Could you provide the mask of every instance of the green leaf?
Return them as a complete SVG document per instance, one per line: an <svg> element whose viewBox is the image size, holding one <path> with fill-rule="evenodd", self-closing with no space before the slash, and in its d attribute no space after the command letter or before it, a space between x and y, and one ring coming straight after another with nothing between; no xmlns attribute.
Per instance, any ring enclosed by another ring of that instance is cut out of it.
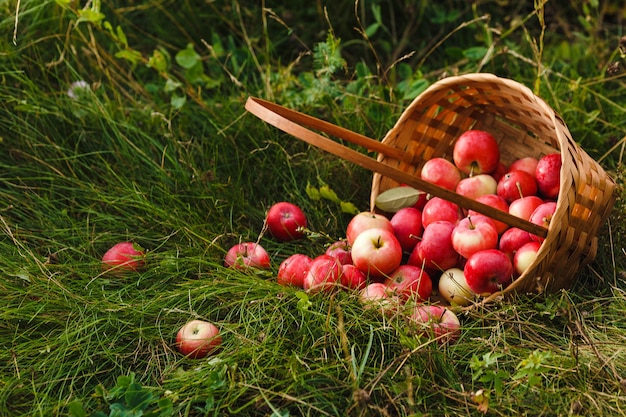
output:
<svg viewBox="0 0 626 417"><path fill-rule="evenodd" d="M168 93L174 91L183 85L178 81L171 79L167 79L167 80L164 87L164 92Z"/></svg>
<svg viewBox="0 0 626 417"><path fill-rule="evenodd" d="M68 413L70 417L85 417L86 413L83 407L82 402L78 401L73 401L68 404Z"/></svg>
<svg viewBox="0 0 626 417"><path fill-rule="evenodd" d="M186 48L178 52L175 57L176 62L185 69L189 69L195 66L200 60L200 56L196 53L194 49L193 44L189 43Z"/></svg>
<svg viewBox="0 0 626 417"><path fill-rule="evenodd" d="M116 29L117 37L119 42L123 44L126 49L128 47L128 43L127 38L123 30L120 26L117 26Z"/></svg>
<svg viewBox="0 0 626 417"><path fill-rule="evenodd" d="M467 58L474 61L478 61L482 59L486 54L488 50L486 47L478 46L480 47L472 47L468 48L463 51L463 55Z"/></svg>
<svg viewBox="0 0 626 417"><path fill-rule="evenodd" d="M168 58L165 53L160 50L155 49L152 55L149 59L147 65L152 68L160 72L165 72L168 67Z"/></svg>
<svg viewBox="0 0 626 417"><path fill-rule="evenodd" d="M299 300L296 305L297 308L302 311L308 310L308 309L312 304L309 299L308 295L305 292L301 291L297 291L295 295Z"/></svg>
<svg viewBox="0 0 626 417"><path fill-rule="evenodd" d="M307 195L310 199L314 201L318 201L321 199L321 195L319 190L315 187L311 186L312 185L308 182L305 190Z"/></svg>
<svg viewBox="0 0 626 417"><path fill-rule="evenodd" d="M125 50L118 51L115 55L116 58L120 58L129 61L133 64L137 64L141 59L141 55L142 54L137 51L130 49L123 49Z"/></svg>
<svg viewBox="0 0 626 417"><path fill-rule="evenodd" d="M340 206L341 211L344 213L348 214L352 214L357 215L360 211L353 203L349 202L341 201Z"/></svg>
<svg viewBox="0 0 626 417"><path fill-rule="evenodd" d="M330 201L338 203L341 203L341 201L338 197L336 193L327 185L324 185L319 188L319 190L321 197Z"/></svg>
<svg viewBox="0 0 626 417"><path fill-rule="evenodd" d="M154 401L154 397L152 393L142 387L139 383L133 382L129 387L125 395L125 400L128 407L134 410L144 410Z"/></svg>
<svg viewBox="0 0 626 417"><path fill-rule="evenodd" d="M394 213L403 208L414 206L423 192L408 186L401 186L399 187L395 187L387 190L378 195L375 200L375 206L379 209L386 212Z"/></svg>
<svg viewBox="0 0 626 417"><path fill-rule="evenodd" d="M175 94L173 94L170 100L170 104L176 109L178 110L178 109L182 108L186 101L186 96L179 96Z"/></svg>
<svg viewBox="0 0 626 417"><path fill-rule="evenodd" d="M87 22L92 23L96 25L100 25L105 16L104 14L98 11L94 11L93 9L83 9L78 11L79 18L76 23Z"/></svg>

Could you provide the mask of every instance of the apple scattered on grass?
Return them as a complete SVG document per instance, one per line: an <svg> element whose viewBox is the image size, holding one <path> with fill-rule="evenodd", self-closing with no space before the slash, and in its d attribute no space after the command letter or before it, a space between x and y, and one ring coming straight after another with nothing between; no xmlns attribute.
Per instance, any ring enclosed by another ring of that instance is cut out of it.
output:
<svg viewBox="0 0 626 417"><path fill-rule="evenodd" d="M481 250L497 248L498 242L498 232L495 224L493 220L486 216L478 214L479 215L469 216L461 220L454 228L451 236L452 246L456 252L464 258L468 258L473 254Z"/></svg>
<svg viewBox="0 0 626 417"><path fill-rule="evenodd" d="M224 261L225 266L242 270L250 268L268 269L270 266L270 257L266 250L259 244L255 242L241 242L231 247L226 254Z"/></svg>
<svg viewBox="0 0 626 417"><path fill-rule="evenodd" d="M487 249L473 254L467 261L463 270L466 281L468 285L474 293L481 295L487 295L492 294L506 287L512 282L514 270L511 259L504 253L497 249Z"/></svg>
<svg viewBox="0 0 626 417"><path fill-rule="evenodd" d="M414 308L414 312L410 315L409 319L412 323L416 324L418 333L432 335L437 341L439 345L443 345L455 343L459 339L461 332L461 327L459 319L453 311L441 305L419 305Z"/></svg>
<svg viewBox="0 0 626 417"><path fill-rule="evenodd" d="M419 267L410 265L401 265L391 273L384 283L390 290L397 294L403 300L413 299L419 302L423 302L429 300L432 294L432 280L426 271Z"/></svg>
<svg viewBox="0 0 626 417"><path fill-rule="evenodd" d="M365 272L371 277L378 278L386 276L395 270L401 264L402 258L402 248L392 230L376 228L366 229L357 236L352 245L351 250L353 263L356 267Z"/></svg>
<svg viewBox="0 0 626 417"><path fill-rule="evenodd" d="M222 339L219 333L219 329L213 324L202 320L191 320L180 328L176 336L176 346L179 352L185 356L194 359L200 359L216 351L222 343Z"/></svg>
<svg viewBox="0 0 626 417"><path fill-rule="evenodd" d="M333 243L326 249L325 254L334 257L343 265L352 264L351 250L347 240L340 240Z"/></svg>
<svg viewBox="0 0 626 417"><path fill-rule="evenodd" d="M266 223L269 231L277 240L285 242L303 238L304 234L302 228L307 228L307 219L303 211L297 205L287 202L280 202L273 205L268 211L266 217Z"/></svg>
<svg viewBox="0 0 626 417"><path fill-rule="evenodd" d="M313 259L306 255L297 253L290 256L280 264L277 274L277 281L280 285L289 286L294 286L300 288L304 288L304 280L308 273Z"/></svg>
<svg viewBox="0 0 626 417"><path fill-rule="evenodd" d="M307 274L303 282L303 288L308 291L313 293L322 292L332 292L340 281L342 270L342 265L337 259L331 256L323 254L313 259L311 263Z"/></svg>
<svg viewBox="0 0 626 417"><path fill-rule="evenodd" d="M416 245L421 236L423 231L422 220L422 211L412 207L408 207L399 210L390 219L395 235L399 242L404 252L411 252Z"/></svg>
<svg viewBox="0 0 626 417"><path fill-rule="evenodd" d="M129 271L136 271L145 265L144 256L145 254L143 249L137 244L130 242L121 242L116 244L106 251L102 259L103 268L117 273L123 273Z"/></svg>
<svg viewBox="0 0 626 417"><path fill-rule="evenodd" d="M473 303L476 297L476 295L471 289L467 283L462 269L458 268L450 268L442 273L438 282L438 289L440 296L452 305L467 306Z"/></svg>
<svg viewBox="0 0 626 417"><path fill-rule="evenodd" d="M365 230L373 228L386 229L393 233L393 227L389 219L384 215L371 212L361 212L354 216L347 225L346 232L346 237L348 244L352 247L354 242L359 234Z"/></svg>

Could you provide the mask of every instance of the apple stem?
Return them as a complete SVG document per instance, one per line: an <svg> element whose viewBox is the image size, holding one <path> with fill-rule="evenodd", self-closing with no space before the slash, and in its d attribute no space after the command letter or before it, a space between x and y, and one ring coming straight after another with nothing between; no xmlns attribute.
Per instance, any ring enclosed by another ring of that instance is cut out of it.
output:
<svg viewBox="0 0 626 417"><path fill-rule="evenodd" d="M475 225L473 223L471 219L471 215L468 215L467 218L468 218L469 226L470 229L473 230L475 229Z"/></svg>
<svg viewBox="0 0 626 417"><path fill-rule="evenodd" d="M416 235L412 234L409 234L409 238L414 239L420 241L422 239L421 236Z"/></svg>
<svg viewBox="0 0 626 417"><path fill-rule="evenodd" d="M516 183L516 186L518 190L520 197L521 198L525 197L524 196L522 191L520 182L518 180Z"/></svg>

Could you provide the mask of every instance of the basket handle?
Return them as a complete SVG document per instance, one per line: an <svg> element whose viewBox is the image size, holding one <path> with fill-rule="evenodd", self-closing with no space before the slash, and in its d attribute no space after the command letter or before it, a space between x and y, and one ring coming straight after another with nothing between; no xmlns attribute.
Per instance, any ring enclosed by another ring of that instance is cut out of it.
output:
<svg viewBox="0 0 626 417"><path fill-rule="evenodd" d="M452 191L423 180L338 143L311 130L317 130L395 159L402 161L405 157L405 152L365 136L316 118L255 97L248 97L245 107L248 111L271 125L305 142L369 170L383 175L437 197L450 201L464 208L469 209L541 237L546 237L548 229L477 201L458 194Z"/></svg>

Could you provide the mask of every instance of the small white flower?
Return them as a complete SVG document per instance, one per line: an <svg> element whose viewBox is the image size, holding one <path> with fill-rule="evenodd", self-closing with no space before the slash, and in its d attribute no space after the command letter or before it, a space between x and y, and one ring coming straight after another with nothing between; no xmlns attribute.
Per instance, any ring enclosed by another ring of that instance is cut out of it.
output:
<svg viewBox="0 0 626 417"><path fill-rule="evenodd" d="M67 94L70 98L74 99L78 99L84 96L91 91L91 87L87 82L83 80L79 80L72 83L68 89Z"/></svg>

